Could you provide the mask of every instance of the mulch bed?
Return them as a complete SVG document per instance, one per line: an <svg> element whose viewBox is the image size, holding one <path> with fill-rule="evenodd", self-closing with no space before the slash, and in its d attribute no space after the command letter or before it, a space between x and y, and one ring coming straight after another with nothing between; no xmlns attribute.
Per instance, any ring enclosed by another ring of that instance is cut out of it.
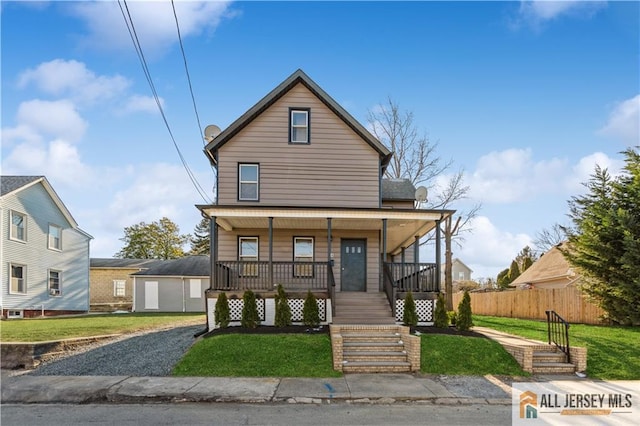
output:
<svg viewBox="0 0 640 426"><path fill-rule="evenodd" d="M329 326L321 326L316 329L301 325L293 325L288 327L260 326L256 328L246 328L236 326L216 329L207 333L202 337L207 337L226 334L329 334ZM437 334L456 335L461 336L487 338L484 335L473 331L459 331L454 327L449 327L445 329L428 326L422 327L412 327L411 332L413 335L417 331L422 334Z"/></svg>

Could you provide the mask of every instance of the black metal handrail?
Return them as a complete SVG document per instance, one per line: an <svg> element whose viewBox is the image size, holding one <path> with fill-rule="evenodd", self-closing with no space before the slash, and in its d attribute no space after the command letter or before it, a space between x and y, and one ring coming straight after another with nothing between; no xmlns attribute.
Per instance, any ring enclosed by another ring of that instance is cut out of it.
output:
<svg viewBox="0 0 640 426"><path fill-rule="evenodd" d="M394 319L396 315L396 305L395 301L396 297L396 286L394 283L392 273L388 263L383 263L383 288L386 294L388 302L389 302Z"/></svg>
<svg viewBox="0 0 640 426"><path fill-rule="evenodd" d="M390 275L395 288L401 292L412 291L413 293L428 292L439 292L437 281L437 265L434 263L391 263L387 262L384 264L388 266Z"/></svg>
<svg viewBox="0 0 640 426"><path fill-rule="evenodd" d="M329 295L332 311L332 315L335 316L336 314L335 301L336 293L335 289L336 285L331 260L327 265L328 287Z"/></svg>
<svg viewBox="0 0 640 426"><path fill-rule="evenodd" d="M547 317L548 333L548 344L554 343L556 347L566 354L567 362L571 362L570 354L569 335L569 330L570 324L554 311L545 311Z"/></svg>

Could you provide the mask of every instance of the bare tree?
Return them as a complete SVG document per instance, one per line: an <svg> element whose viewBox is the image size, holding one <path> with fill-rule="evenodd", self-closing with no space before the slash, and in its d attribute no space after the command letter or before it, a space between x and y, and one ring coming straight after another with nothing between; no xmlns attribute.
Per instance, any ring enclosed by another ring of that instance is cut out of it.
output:
<svg viewBox="0 0 640 426"><path fill-rule="evenodd" d="M368 112L368 123L373 134L394 153L393 157L385 173L388 178L408 178L414 186L423 185L432 191L436 186L436 178L444 174L453 165L453 160L443 161L436 153L437 144L430 141L426 134L420 134L414 122L413 112L399 110L399 105L389 97L386 103ZM462 233L470 230L469 225L482 206L478 204L466 212L461 212L453 223L453 216L444 220L445 248L445 289L447 310L453 310L452 292L452 253L451 242L455 238L458 245L463 240ZM443 187L438 187L436 193L431 196L429 201L420 204L417 208L442 209L450 208L452 204L468 197L470 187L464 184L464 172L460 170L450 176ZM431 240L427 239L420 244L426 244Z"/></svg>
<svg viewBox="0 0 640 426"><path fill-rule="evenodd" d="M557 245L561 243L567 239L567 227L561 225L557 223L554 223L551 228L541 230L537 233L533 243L539 251L538 256L539 256L551 249L552 247Z"/></svg>

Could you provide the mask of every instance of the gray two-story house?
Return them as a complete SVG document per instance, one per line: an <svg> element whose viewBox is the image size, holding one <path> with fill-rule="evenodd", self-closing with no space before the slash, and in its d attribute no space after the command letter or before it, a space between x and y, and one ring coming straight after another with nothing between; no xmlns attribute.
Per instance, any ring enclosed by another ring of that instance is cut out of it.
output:
<svg viewBox="0 0 640 426"><path fill-rule="evenodd" d="M421 322L430 323L436 295L440 290L440 246L439 223L452 214L451 210L415 209L415 189L408 180L384 180L385 169L394 154L302 71L298 70L212 139L205 147L205 153L217 172L217 199L215 204L196 206L211 219L211 279L207 297L208 328L214 329L214 305L222 290L231 298L232 321L239 321L243 290L250 289L258 293L259 310L263 324L273 324L273 296L276 285L282 284L289 297L294 322L300 321L304 296L310 289L317 298L323 324L394 324L402 320L402 300L409 289L417 300ZM436 255L432 262L420 262L418 242L429 233L435 233Z"/></svg>
<svg viewBox="0 0 640 426"><path fill-rule="evenodd" d="M89 310L89 248L92 237L81 229L48 181L44 176L1 176L0 215L0 263L1 277L0 302L3 318L16 318L85 312Z"/></svg>

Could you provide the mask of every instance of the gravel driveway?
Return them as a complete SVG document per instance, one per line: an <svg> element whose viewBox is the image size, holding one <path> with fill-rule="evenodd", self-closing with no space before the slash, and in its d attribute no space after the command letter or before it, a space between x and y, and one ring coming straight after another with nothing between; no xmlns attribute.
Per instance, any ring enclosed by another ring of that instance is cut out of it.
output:
<svg viewBox="0 0 640 426"><path fill-rule="evenodd" d="M53 360L43 364L29 374L34 375L98 376L169 376L174 366L182 357L195 341L193 335L204 328L203 324L199 324L123 337L114 342L98 345L80 353L72 354L58 360Z"/></svg>

